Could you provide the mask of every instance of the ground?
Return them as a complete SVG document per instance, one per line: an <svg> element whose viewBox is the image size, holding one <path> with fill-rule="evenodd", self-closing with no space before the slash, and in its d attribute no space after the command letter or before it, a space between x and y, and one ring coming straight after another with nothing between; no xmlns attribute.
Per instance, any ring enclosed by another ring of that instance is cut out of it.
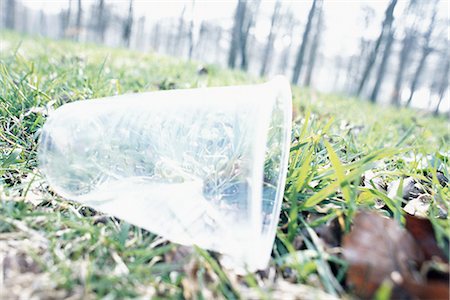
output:
<svg viewBox="0 0 450 300"><path fill-rule="evenodd" d="M67 102L131 92L261 82L262 78L254 78L244 73L158 55L70 42L28 37L1 31L0 42L0 296L10 299L51 298L89 299L94 298L118 299L125 298L273 298L277 299L354 297L359 292L348 280L347 272L353 263L343 255L342 236L348 235L359 211L372 210L389 217L403 229L405 222L405 205L420 196L428 198L426 208L408 207L431 221L439 248L448 254L449 223L447 214L450 194L448 189L449 123L445 117L433 117L421 111L373 105L365 101L338 95L320 94L308 89L293 87L294 115L291 151L286 189L278 230L269 267L265 270L240 277L221 267L217 254L196 248L182 247L168 242L144 230L57 196L49 188L37 169L36 150L39 133L49 111ZM378 299L390 297L384 284L377 294ZM418 193L406 189L406 182L412 182Z"/></svg>

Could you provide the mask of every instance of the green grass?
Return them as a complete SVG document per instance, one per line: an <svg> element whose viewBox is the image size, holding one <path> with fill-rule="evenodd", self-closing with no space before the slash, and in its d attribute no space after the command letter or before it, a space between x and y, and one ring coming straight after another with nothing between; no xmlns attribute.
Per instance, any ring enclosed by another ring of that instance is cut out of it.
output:
<svg viewBox="0 0 450 300"><path fill-rule="evenodd" d="M371 170L386 183L409 176L422 181L434 199L429 212L440 246L448 250L449 220L434 218L438 205L448 211L450 191L436 180L438 170L449 178L448 165L450 137L448 119L432 117L418 111L377 106L344 96L320 94L310 90L293 87L295 117L287 183L280 221L269 270L239 277L221 268L215 254L197 248L191 249L160 241L154 234L109 217L102 216L87 207L62 199L50 191L37 170L36 151L39 129L45 121L48 110L68 102L118 94L162 89L189 88L259 82L258 78L208 65L206 75L197 74L200 64L157 55L69 42L27 37L1 31L0 42L0 256L4 273L3 286L12 295L38 295L44 298L53 297L103 298L112 299L140 297L170 298L280 298L283 292L292 295L303 293L325 297L323 292L340 297L352 293L345 285L346 262L342 259L339 248L325 243L321 233L332 221L337 220L342 235L349 231L354 214L361 209L375 209L376 199L381 199L386 204L380 211L403 222L402 198L397 196L389 198L385 192L361 183L361 177L365 171Z"/></svg>

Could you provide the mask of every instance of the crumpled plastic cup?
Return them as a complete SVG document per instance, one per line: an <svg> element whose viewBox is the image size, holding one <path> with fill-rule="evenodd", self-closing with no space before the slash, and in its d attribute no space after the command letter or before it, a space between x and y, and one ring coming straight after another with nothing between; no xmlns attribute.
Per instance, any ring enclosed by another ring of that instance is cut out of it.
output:
<svg viewBox="0 0 450 300"><path fill-rule="evenodd" d="M269 261L284 192L290 144L292 113L292 100L290 86L285 77L278 77L265 84L149 92L75 102L63 105L52 113L42 128L38 156L41 170L53 190L63 197L83 204L131 223L180 244L197 246L224 254L233 267L252 271L266 267Z"/></svg>

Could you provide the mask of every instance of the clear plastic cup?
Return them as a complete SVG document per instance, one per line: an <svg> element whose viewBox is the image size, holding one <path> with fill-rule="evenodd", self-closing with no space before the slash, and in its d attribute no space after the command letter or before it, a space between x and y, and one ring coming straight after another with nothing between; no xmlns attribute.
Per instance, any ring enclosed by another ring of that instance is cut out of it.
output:
<svg viewBox="0 0 450 300"><path fill-rule="evenodd" d="M141 227L177 243L197 246L225 254L235 266L243 267L250 271L265 268L269 260L283 197L290 143L292 98L289 84L284 77L278 77L268 83L255 85L162 91L124 95L93 100L79 101L63 105L51 114L42 129L38 156L41 170L53 190L66 199L73 200Z"/></svg>

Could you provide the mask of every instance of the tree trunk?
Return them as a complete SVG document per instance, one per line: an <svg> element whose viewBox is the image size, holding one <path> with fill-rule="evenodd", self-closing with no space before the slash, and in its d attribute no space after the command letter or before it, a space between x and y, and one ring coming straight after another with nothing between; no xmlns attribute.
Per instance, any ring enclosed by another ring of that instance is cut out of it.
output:
<svg viewBox="0 0 450 300"><path fill-rule="evenodd" d="M243 0L239 0L236 10L234 19L234 23L231 42L228 60L228 66L231 68L235 68L236 64L237 56L240 45L242 29L244 21L246 9L246 2Z"/></svg>
<svg viewBox="0 0 450 300"><path fill-rule="evenodd" d="M194 14L195 4L195 0L192 0L191 15L190 19L189 32L189 42L188 59L191 60L193 55L194 45Z"/></svg>
<svg viewBox="0 0 450 300"><path fill-rule="evenodd" d="M160 45L160 24L158 23L154 26L152 34L152 47L154 50L154 51L158 52Z"/></svg>
<svg viewBox="0 0 450 300"><path fill-rule="evenodd" d="M309 56L307 69L305 79L304 85L306 86L310 86L313 72L315 65L318 53L318 49L322 27L322 19L323 7L322 9L323 2L322 0L318 0L317 12L318 14L316 22L315 31L311 47L309 52Z"/></svg>
<svg viewBox="0 0 450 300"><path fill-rule="evenodd" d="M82 17L82 13L83 13L82 9L82 5L81 0L78 0L78 8L76 20L76 39L79 40L81 31Z"/></svg>
<svg viewBox="0 0 450 300"><path fill-rule="evenodd" d="M106 28L106 26L105 5L104 0L99 0L98 7L98 12L97 27L97 31L98 37L101 43L105 42L104 41Z"/></svg>
<svg viewBox="0 0 450 300"><path fill-rule="evenodd" d="M352 85L355 79L355 74L357 74L357 60L356 55L353 55L349 57L348 62L346 69L346 81L344 86L344 90L345 92L349 92L352 91Z"/></svg>
<svg viewBox="0 0 450 300"><path fill-rule="evenodd" d="M219 61L221 58L221 53L222 47L220 46L220 42L222 39L223 31L222 27L218 26L217 26L214 31L215 31L215 38L214 40L218 42L214 43L214 48L213 46L214 51L215 61Z"/></svg>
<svg viewBox="0 0 450 300"><path fill-rule="evenodd" d="M39 20L40 34L43 36L47 36L47 31L46 16L43 10L40 10L39 16Z"/></svg>
<svg viewBox="0 0 450 300"><path fill-rule="evenodd" d="M391 1L385 12L385 18L382 24L381 32L377 40L374 48L369 57L360 82L357 91L357 95L360 96L363 89L368 79L373 66L378 55L379 49L384 38L386 34L390 32L394 18L393 14L395 7L397 3L397 0L391 0Z"/></svg>
<svg viewBox="0 0 450 300"><path fill-rule="evenodd" d="M174 48L172 51L174 54L179 55L177 56L183 55L184 45L184 17L187 5L185 4L183 7L182 12L179 18L179 22L177 32L177 42L174 46Z"/></svg>
<svg viewBox="0 0 450 300"><path fill-rule="evenodd" d="M67 36L67 29L68 29L70 25L72 5L72 0L69 0L68 3L68 8L66 13L64 15L64 11L62 14L62 36L63 38Z"/></svg>
<svg viewBox="0 0 450 300"><path fill-rule="evenodd" d="M280 60L278 68L281 73L285 74L289 64L290 55L291 51L292 44L291 40L288 45L286 45L281 54ZM283 23L283 33L288 34L290 38L292 35L293 30L295 22L292 13L288 12L287 15L282 17Z"/></svg>
<svg viewBox="0 0 450 300"><path fill-rule="evenodd" d="M130 46L130 41L132 28L133 22L133 0L130 0L129 3L128 17L124 23L123 32L122 36L123 40L125 46L128 47Z"/></svg>
<svg viewBox="0 0 450 300"><path fill-rule="evenodd" d="M28 32L28 14L28 9L25 7L23 7L22 14L22 20L23 20L20 28L21 32L26 33Z"/></svg>
<svg viewBox="0 0 450 300"><path fill-rule="evenodd" d="M391 103L396 106L400 106L402 86L403 81L404 73L406 69L409 59L411 51L414 41L414 36L412 32L407 32L405 37L404 37L402 45L402 49L400 53L398 70L397 71L395 84L393 92L391 98Z"/></svg>
<svg viewBox="0 0 450 300"><path fill-rule="evenodd" d="M241 30L240 39L240 44L241 64L240 68L246 71L248 68L248 51L247 46L248 38L250 30L254 25L255 20L258 13L259 5L261 0L256 0L252 2L248 2L252 4L251 11L247 5L247 7L243 22L244 22L244 26Z"/></svg>
<svg viewBox="0 0 450 300"><path fill-rule="evenodd" d="M386 73L386 69L387 63L389 59L394 38L394 33L392 29L391 31L386 38L387 39L385 45L381 62L379 68L374 88L370 97L371 102L375 103L377 100L378 94L384 80Z"/></svg>
<svg viewBox="0 0 450 300"><path fill-rule="evenodd" d="M273 42L275 38L275 27L277 23L279 18L279 14L281 5L281 1L277 0L275 4L274 11L272 15L270 31L264 53L263 57L262 64L260 71L260 76L264 76L268 70L271 61L273 49Z"/></svg>
<svg viewBox="0 0 450 300"><path fill-rule="evenodd" d="M136 36L137 37L136 48L142 50L144 41L143 36L144 38L144 32L146 19L145 16L141 16L138 21Z"/></svg>
<svg viewBox="0 0 450 300"><path fill-rule="evenodd" d="M293 72L292 82L293 84L297 84L298 83L302 68L305 53L308 42L308 38L311 30L312 22L312 21L314 17L316 5L317 0L313 0L313 3L309 12L308 17L307 23L304 31L302 40L301 45L298 52L296 61Z"/></svg>
<svg viewBox="0 0 450 300"><path fill-rule="evenodd" d="M5 18L5 27L8 29L14 30L15 28L15 21L16 5L16 1L14 0L6 0Z"/></svg>
<svg viewBox="0 0 450 300"><path fill-rule="evenodd" d="M220 40L216 38L212 32L212 27L209 26L207 22L203 21L202 21L198 35L197 42L195 43L195 47L196 57L207 59L209 56L210 58L210 52L206 49L208 41L213 41L216 43Z"/></svg>
<svg viewBox="0 0 450 300"><path fill-rule="evenodd" d="M431 36L433 32L436 19L437 9L437 5L435 5L430 22L428 29L424 36L424 43L422 47L422 52L420 60L413 78L410 88L410 94L407 101L406 106L410 106L413 97L418 85L420 77L422 73L426 63L427 58L432 51L430 44Z"/></svg>
<svg viewBox="0 0 450 300"><path fill-rule="evenodd" d="M448 89L449 72L450 66L450 60L447 56L443 56L446 61L444 70L444 74L441 79L439 86L439 99L436 107L434 112L434 116L439 114L440 107Z"/></svg>

